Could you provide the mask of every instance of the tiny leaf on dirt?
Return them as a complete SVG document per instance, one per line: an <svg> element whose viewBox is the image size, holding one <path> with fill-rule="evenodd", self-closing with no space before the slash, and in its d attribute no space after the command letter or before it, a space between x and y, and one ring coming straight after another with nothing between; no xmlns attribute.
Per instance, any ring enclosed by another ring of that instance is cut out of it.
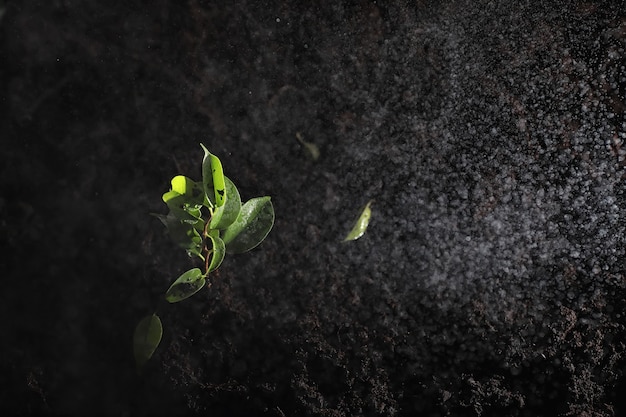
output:
<svg viewBox="0 0 626 417"><path fill-rule="evenodd" d="M222 238L226 245L227 252L232 253L242 253L251 250L263 241L270 231L274 223L274 210L269 196L252 198L243 205L236 221L224 231Z"/></svg>
<svg viewBox="0 0 626 417"><path fill-rule="evenodd" d="M297 132L296 135L297 140L307 149L311 156L314 161L318 160L320 156L320 152L318 146L313 143L305 141L302 136L300 132Z"/></svg>
<svg viewBox="0 0 626 417"><path fill-rule="evenodd" d="M361 214L355 223L352 229L344 239L344 242L347 241L359 239L361 237L362 237L368 227L371 216L371 209L370 207L373 201L371 199L367 204L363 210Z"/></svg>
<svg viewBox="0 0 626 417"><path fill-rule="evenodd" d="M162 335L162 324L159 318L155 313L146 317L139 322L134 331L133 344L134 355L136 363L138 369L142 368L145 363L150 359L161 341Z"/></svg>
<svg viewBox="0 0 626 417"><path fill-rule="evenodd" d="M202 289L206 283L206 279L199 268L194 268L184 273L170 286L165 295L166 300L171 303L175 303L188 298Z"/></svg>

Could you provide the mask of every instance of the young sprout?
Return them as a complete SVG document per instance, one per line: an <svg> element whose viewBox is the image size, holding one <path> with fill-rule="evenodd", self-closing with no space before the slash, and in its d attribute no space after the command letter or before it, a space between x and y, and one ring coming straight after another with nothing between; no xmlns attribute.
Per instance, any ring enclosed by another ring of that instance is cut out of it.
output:
<svg viewBox="0 0 626 417"><path fill-rule="evenodd" d="M165 294L165 299L170 303L177 303L190 297L206 286L209 274L219 267L227 253L241 253L251 250L262 242L272 229L274 222L274 209L269 196L254 198L242 204L239 192L233 182L224 175L221 161L201 144L204 154L202 162L202 181L195 181L179 174L172 179L170 191L163 194L162 198L170 212L166 215L156 214L166 228L172 240L190 256L199 258L204 270L196 267L181 274L171 285ZM155 313L141 320L135 329L134 344L135 358L139 369L149 360L160 343L162 332L161 321Z"/></svg>

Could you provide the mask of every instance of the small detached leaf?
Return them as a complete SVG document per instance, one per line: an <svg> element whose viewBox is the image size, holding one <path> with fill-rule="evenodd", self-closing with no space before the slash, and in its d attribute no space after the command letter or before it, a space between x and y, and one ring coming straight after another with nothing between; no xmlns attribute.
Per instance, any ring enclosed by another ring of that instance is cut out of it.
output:
<svg viewBox="0 0 626 417"><path fill-rule="evenodd" d="M150 359L160 343L163 331L161 321L155 313L141 320L136 327L133 339L133 347L136 364L138 369L141 369L146 362Z"/></svg>
<svg viewBox="0 0 626 417"><path fill-rule="evenodd" d="M296 135L297 140L307 149L311 156L314 161L318 160L320 156L320 152L318 146L313 143L305 141L302 136L300 132L297 132Z"/></svg>
<svg viewBox="0 0 626 417"><path fill-rule="evenodd" d="M194 268L184 273L170 286L165 295L166 300L170 303L175 303L188 298L202 289L206 283L206 279L199 268Z"/></svg>
<svg viewBox="0 0 626 417"><path fill-rule="evenodd" d="M200 144L205 153L202 164L202 174L204 191L208 198L212 200L217 207L224 205L226 200L226 188L222 165L218 157L210 153L206 147L202 144Z"/></svg>
<svg viewBox="0 0 626 417"><path fill-rule="evenodd" d="M362 237L368 227L371 216L371 209L370 207L373 201L374 200L370 200L365 207L362 212L360 216L357 220L352 229L344 239L344 242L358 239Z"/></svg>
<svg viewBox="0 0 626 417"><path fill-rule="evenodd" d="M223 232L222 239L226 245L227 252L232 253L242 253L251 250L262 242L266 237L272 228L274 223L274 210L269 196L252 198L243 205L236 221Z"/></svg>

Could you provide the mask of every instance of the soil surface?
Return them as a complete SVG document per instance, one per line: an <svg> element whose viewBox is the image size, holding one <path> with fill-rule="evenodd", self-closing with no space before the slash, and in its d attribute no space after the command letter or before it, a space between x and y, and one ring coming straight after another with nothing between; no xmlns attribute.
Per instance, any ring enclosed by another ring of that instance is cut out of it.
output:
<svg viewBox="0 0 626 417"><path fill-rule="evenodd" d="M306 1L26 0L0 3L0 190L0 239L3 301L0 305L0 415L213 416L626 416L626 193L626 99L626 13L620 1ZM175 174L200 178L201 142L222 159L226 173L237 184L244 199L270 194L276 211L275 227L263 245L246 254L228 257L207 288L183 303L167 305L162 296L174 278L195 264L163 234L162 224L148 213L166 213L161 197ZM164 338L142 373L135 370L132 348L133 328L142 317L157 311L164 323ZM361 240L340 242L367 201L373 200L371 224ZM321 149L315 161L296 135Z"/></svg>

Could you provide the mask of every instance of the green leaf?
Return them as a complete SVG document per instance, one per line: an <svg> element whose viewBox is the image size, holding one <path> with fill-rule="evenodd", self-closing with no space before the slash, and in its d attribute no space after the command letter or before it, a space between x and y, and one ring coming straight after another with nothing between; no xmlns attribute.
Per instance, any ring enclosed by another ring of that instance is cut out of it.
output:
<svg viewBox="0 0 626 417"><path fill-rule="evenodd" d="M195 182L184 176L180 175L175 177L171 181L171 190L163 194L162 199L168 206L171 212L181 221L187 222L194 224L202 220L201 209L206 200L203 189L201 184Z"/></svg>
<svg viewBox="0 0 626 417"><path fill-rule="evenodd" d="M320 156L320 152L318 146L313 143L305 141L299 131L298 133L297 131L296 136L297 140L307 149L311 156L314 161L318 160Z"/></svg>
<svg viewBox="0 0 626 417"><path fill-rule="evenodd" d="M155 313L142 319L135 328L133 339L133 347L136 364L138 369L142 368L145 363L150 359L157 348L161 340L163 331L161 321Z"/></svg>
<svg viewBox="0 0 626 417"><path fill-rule="evenodd" d="M216 233L215 235L211 234L208 236L212 242L212 254L211 261L208 268L207 272L211 272L217 269L221 264L225 256L225 244L221 238Z"/></svg>
<svg viewBox="0 0 626 417"><path fill-rule="evenodd" d="M180 195L172 191L164 194L163 199L167 199L167 204L171 214L175 216L175 218L182 222L193 224L201 220L201 213L197 206L189 206L186 200L185 196Z"/></svg>
<svg viewBox="0 0 626 417"><path fill-rule="evenodd" d="M202 289L206 282L205 276L204 276L199 268L194 268L184 273L170 286L165 295L166 300L171 303L175 303L188 298Z"/></svg>
<svg viewBox="0 0 626 417"><path fill-rule="evenodd" d="M195 205L201 206L203 202L204 192L202 184L196 182L187 177L179 175L171 179L171 190L163 195L164 202L168 203L166 196L178 196L176 195L184 196L187 203Z"/></svg>
<svg viewBox="0 0 626 417"><path fill-rule="evenodd" d="M202 172L204 192L210 200L213 195L215 206L219 207L225 204L225 188L226 186L221 162L218 157L210 153L206 147L202 144L200 144L205 153L202 164Z"/></svg>
<svg viewBox="0 0 626 417"><path fill-rule="evenodd" d="M155 215L165 226L172 240L180 247L186 250L188 254L198 256L204 260L204 258L201 253L202 247L202 238L200 234L203 229L198 230L197 226L180 220L171 212L167 216L156 214ZM204 223L200 222L197 224L201 225Z"/></svg>
<svg viewBox="0 0 626 417"><path fill-rule="evenodd" d="M232 224L237 218L241 209L241 200L239 192L233 182L229 178L225 177L225 204L218 207L214 212L209 225L210 229L216 229L223 230Z"/></svg>
<svg viewBox="0 0 626 417"><path fill-rule="evenodd" d="M243 205L236 221L224 231L222 238L226 245L226 248L229 253L242 253L252 249L263 241L270 231L274 223L274 210L270 198L266 196L251 199Z"/></svg>
<svg viewBox="0 0 626 417"><path fill-rule="evenodd" d="M359 239L365 232L369 224L371 216L371 209L370 207L373 201L374 200L370 200L367 204L363 210L361 214L355 223L352 229L344 239L344 242L347 241Z"/></svg>
<svg viewBox="0 0 626 417"><path fill-rule="evenodd" d="M171 191L175 192L180 195L187 195L191 196L192 195L195 182L189 178L182 175L178 175L173 177L171 181Z"/></svg>

